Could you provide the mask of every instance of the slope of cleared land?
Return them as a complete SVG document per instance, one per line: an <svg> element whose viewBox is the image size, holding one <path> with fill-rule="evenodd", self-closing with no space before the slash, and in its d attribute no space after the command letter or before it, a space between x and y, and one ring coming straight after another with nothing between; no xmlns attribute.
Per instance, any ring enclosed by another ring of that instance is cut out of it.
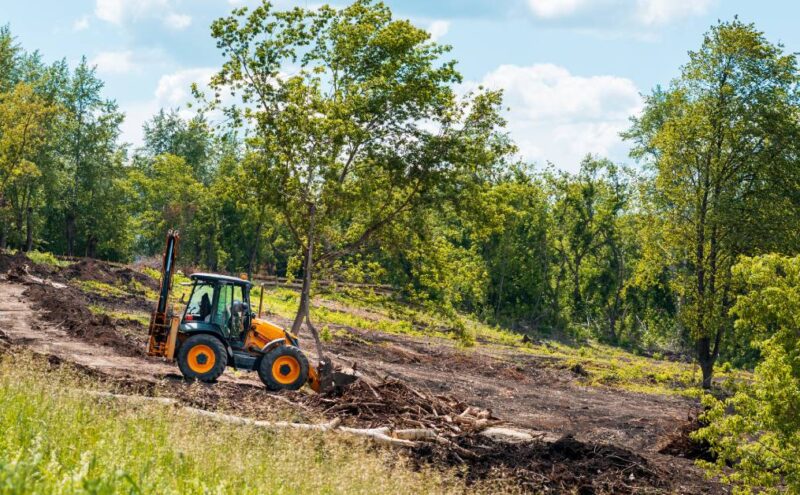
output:
<svg viewBox="0 0 800 495"><path fill-rule="evenodd" d="M172 397L189 406L258 419L280 418L305 423L324 423L336 418L349 427L435 428L447 432L452 444L425 444L384 454L395 460L406 460L415 468L458 473L454 486L489 487L491 491L519 490L594 493L717 493L723 488L706 480L689 458L704 453L685 438L699 407L692 384L694 370L689 365L640 357L597 345L578 349L553 342L523 343L519 336L471 322L470 329L478 343L467 348L449 334L446 324L421 310L401 305L384 297L333 292L317 297L314 317L323 327L327 346L338 364L357 368L367 380L338 396L318 396L306 391L278 394L266 393L255 375L229 370L216 385L186 383L173 365L144 356L147 315L157 283L148 269L140 271L89 260L63 265L36 263L22 255L0 256L0 328L7 352L26 349L47 357L51 363L67 363L111 390L128 394ZM489 409L488 423L541 432L540 439L513 445L499 443L479 434L474 424L450 424L455 415L470 408ZM286 325L296 295L287 289L269 289L263 294L272 320ZM311 341L301 337L301 346L311 353Z"/></svg>

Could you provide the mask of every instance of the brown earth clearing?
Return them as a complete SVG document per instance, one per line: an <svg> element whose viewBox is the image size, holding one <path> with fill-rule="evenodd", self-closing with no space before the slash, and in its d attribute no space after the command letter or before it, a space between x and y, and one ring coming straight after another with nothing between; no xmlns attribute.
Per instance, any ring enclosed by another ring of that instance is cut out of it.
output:
<svg viewBox="0 0 800 495"><path fill-rule="evenodd" d="M397 449L398 455L409 456L415 465L456 469L466 481L497 480L498 490L561 493L725 493L727 488L707 480L691 459L708 455L687 436L697 426L698 401L675 394L638 393L608 386L587 385L583 380L584 371L547 355L537 355L509 345L482 345L465 349L444 338L392 334L370 329L339 325L327 345L337 365L356 368L365 378L337 394L317 395L305 390L283 393L268 393L255 374L228 370L215 385L184 382L175 365L145 355L147 329L140 316L153 306L147 295L158 283L142 271L87 259L62 267L36 264L21 255L0 255L0 341L2 353L23 349L45 356L54 367L66 363L83 373L113 385L120 393L172 397L189 406L256 419L272 418L279 411L292 421L318 424L339 418L342 425L354 427L433 428L447 437L447 443L424 443L409 449ZM511 427L536 433L533 440L510 444L479 434L487 426ZM300 345L313 356L314 347L304 333ZM286 319L275 315L269 319L286 326ZM467 422L457 419L468 412L473 419ZM126 290L91 290L107 286ZM337 310L348 311L338 301Z"/></svg>

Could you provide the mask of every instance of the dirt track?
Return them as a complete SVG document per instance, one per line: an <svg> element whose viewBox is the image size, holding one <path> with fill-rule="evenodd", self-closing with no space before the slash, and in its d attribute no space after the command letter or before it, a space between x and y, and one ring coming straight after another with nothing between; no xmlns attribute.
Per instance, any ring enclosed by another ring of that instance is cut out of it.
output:
<svg viewBox="0 0 800 495"><path fill-rule="evenodd" d="M689 460L657 453L669 435L679 429L696 406L695 402L683 398L630 393L614 389L581 386L571 371L554 367L540 358L508 349L497 349L467 352L455 348L450 341L402 337L347 328L359 339L337 339L328 346L338 361L357 365L358 369L372 377L394 377L433 394L446 393L466 403L494 410L495 415L513 425L572 436L578 441L596 444L610 444L627 449L642 456L652 465L675 478L666 491L681 493L721 492L721 488L705 481L700 471ZM23 294L27 286L0 280L0 329L12 342L119 379L157 383L176 379L177 368L173 365L88 341L62 327L52 312L35 310ZM199 400L209 402L212 406L246 391L248 396L239 407L256 415L263 409L270 409L290 401L264 392L255 374L227 372L219 383L202 392ZM298 404L298 412L312 416L327 415L326 411L308 410L303 396L288 397ZM301 347L313 349L311 342L301 338ZM359 419L355 414L349 421L358 424ZM144 333L138 345L144 346ZM441 454L428 453L432 458Z"/></svg>

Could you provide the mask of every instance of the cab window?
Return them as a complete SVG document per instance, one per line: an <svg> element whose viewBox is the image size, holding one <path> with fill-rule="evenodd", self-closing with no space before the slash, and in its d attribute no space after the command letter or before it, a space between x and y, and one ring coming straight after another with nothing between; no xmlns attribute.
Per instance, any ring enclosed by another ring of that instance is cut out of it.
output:
<svg viewBox="0 0 800 495"><path fill-rule="evenodd" d="M236 302L243 303L243 298L242 287L238 285L233 286L233 293L230 310L231 312L231 318L229 322L229 329L232 336L241 336L244 329L243 315L242 311L235 311L234 303Z"/></svg>
<svg viewBox="0 0 800 495"><path fill-rule="evenodd" d="M210 321L212 310L213 292L214 288L213 284L203 283L197 283L194 288L191 296L186 308L185 315L185 320L202 321Z"/></svg>
<svg viewBox="0 0 800 495"><path fill-rule="evenodd" d="M219 325L223 332L227 334L229 321L231 314L230 309L230 305L232 302L232 292L233 286L229 284L221 284L219 287L219 293L218 302L215 310L213 322Z"/></svg>

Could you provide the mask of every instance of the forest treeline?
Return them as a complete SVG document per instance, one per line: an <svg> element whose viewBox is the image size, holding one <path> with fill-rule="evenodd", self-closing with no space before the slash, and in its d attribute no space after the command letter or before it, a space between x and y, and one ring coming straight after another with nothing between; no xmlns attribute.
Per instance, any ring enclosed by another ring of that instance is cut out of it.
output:
<svg viewBox="0 0 800 495"><path fill-rule="evenodd" d="M576 172L522 162L504 127L502 93L480 89L463 96L454 89L462 79L448 50L408 21L394 19L385 5L359 0L347 7L277 11L267 2L253 9L238 9L211 25L211 34L225 61L206 92L196 86L193 117L184 109L162 109L144 124L144 144L136 149L120 142L121 111L85 58L74 68L62 60L47 64L40 53L21 48L8 26L0 30L0 248L129 261L160 254L167 229L181 230L181 263L216 271L287 276L304 282L295 327L307 319L314 277L393 285L406 299L449 315L456 330L464 330L459 314L470 313L486 321L536 335L599 339L615 345L693 355L703 370L703 385L710 388L714 364L720 361L756 369L756 390L737 395L743 417L706 435L726 453L719 462L748 456L775 463L743 473L743 479L769 485L786 465L780 432L798 431L790 409L798 402L797 311L780 306L797 290L795 255L800 252L799 76L796 58L753 26L735 19L712 26L674 78L645 96L645 107L623 135L632 148L633 165L625 166L588 154ZM753 438L766 428L771 436L748 451L737 450L738 433ZM752 400L758 394L760 402L782 404L767 427ZM789 295L767 308L758 305L776 291ZM714 413L725 419L723 405Z"/></svg>
<svg viewBox="0 0 800 495"><path fill-rule="evenodd" d="M730 271L740 255L798 251L797 97L795 57L769 42L754 27L735 21L714 26L673 82L647 96L646 108L626 133L639 166L628 169L597 156L586 156L575 174L515 161L513 144L502 130L499 93L474 94L472 114L446 118L478 121L480 128L431 145L444 156L454 147L459 156L435 159L461 162L446 174L441 163L429 164L422 194L403 196L407 182L392 190L383 176L357 177L359 191L320 192L315 270L337 280L393 284L408 298L450 314L464 310L492 322L532 332L580 338L595 337L614 344L695 353L708 372L719 354L735 364L754 364L755 356L747 341L737 341L729 311L736 297ZM103 91L103 84L85 58L73 69L63 60L47 65L40 53L22 50L7 26L0 31L0 181L2 188L0 247L127 261L160 253L167 228L182 231L182 263L224 272L303 277L306 242L298 238L299 215L308 217L305 203L274 200L302 178L278 179L282 172L265 155L257 126L229 125L244 113L213 127L202 111L187 120L178 109L163 109L144 124L144 146L134 149L118 141L124 116ZM469 112L456 103L450 86L460 78L450 62L434 67L447 50L427 41L423 30L404 25L425 49L426 77L438 76L437 87L413 111L442 112L440 99L453 99L451 112ZM385 134L362 140L364 164L405 137ZM384 191L407 200L408 204L369 202L360 196L379 197ZM392 221L359 213L379 208L392 209ZM403 80L388 81L391 98L403 97ZM348 243L348 234L369 229L370 236ZM305 129L296 120L286 134ZM432 150L412 149L403 159ZM318 139L306 127L310 144Z"/></svg>

